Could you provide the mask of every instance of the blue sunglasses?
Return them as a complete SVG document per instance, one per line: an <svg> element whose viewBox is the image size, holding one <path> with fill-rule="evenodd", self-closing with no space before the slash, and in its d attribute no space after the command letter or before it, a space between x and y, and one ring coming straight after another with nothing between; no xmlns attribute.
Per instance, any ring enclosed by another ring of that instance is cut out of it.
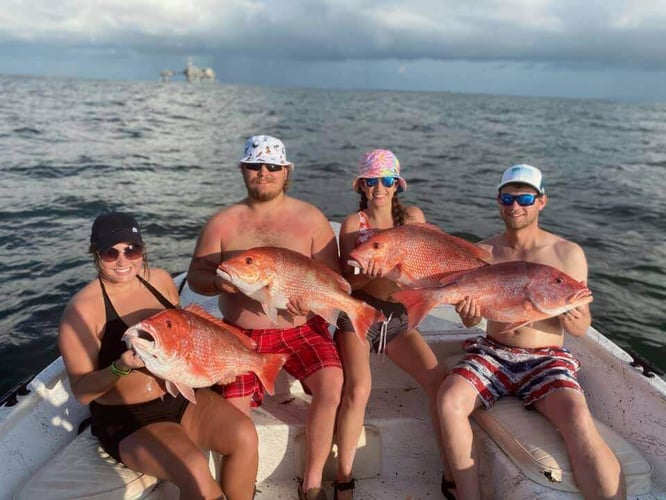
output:
<svg viewBox="0 0 666 500"><path fill-rule="evenodd" d="M521 194L517 195L505 194L500 194L499 199L500 203L505 206L510 206L516 201L519 206L530 206L534 204L539 195L531 194Z"/></svg>
<svg viewBox="0 0 666 500"><path fill-rule="evenodd" d="M370 188L375 187L380 179L384 187L389 188L394 186L398 178L392 177L373 177L371 178L363 178L363 182L365 183L366 187Z"/></svg>

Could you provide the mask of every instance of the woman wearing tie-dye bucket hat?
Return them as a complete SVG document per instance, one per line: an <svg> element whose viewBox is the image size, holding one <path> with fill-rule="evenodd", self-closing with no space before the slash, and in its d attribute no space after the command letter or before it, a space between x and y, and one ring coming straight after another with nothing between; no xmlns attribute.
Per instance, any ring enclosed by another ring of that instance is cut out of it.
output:
<svg viewBox="0 0 666 500"><path fill-rule="evenodd" d="M346 314L341 313L335 337L345 376L342 400L338 415L336 438L338 450L338 466L334 486L337 500L346 500L352 498L354 483L351 474L357 443L362 430L365 411L371 388L371 375L369 361L370 350L381 351L383 347L385 354L419 383L429 395L435 390L438 362L431 349L418 332L407 328L407 315L403 305L390 299L391 294L400 289L395 283L383 277L374 269L365 274L355 274L353 268L347 265L350 253L355 247L369 239L373 230L380 230L402 225L426 222L422 210L415 206L402 206L398 195L407 189L407 183L401 175L399 159L390 150L377 149L365 154L360 161L358 174L351 185L361 196L359 210L346 217L340 229L340 254L344 269L344 276L351 284L354 289L353 295L382 311L389 320L372 326L367 333L368 344L362 346L354 336L354 330Z"/></svg>

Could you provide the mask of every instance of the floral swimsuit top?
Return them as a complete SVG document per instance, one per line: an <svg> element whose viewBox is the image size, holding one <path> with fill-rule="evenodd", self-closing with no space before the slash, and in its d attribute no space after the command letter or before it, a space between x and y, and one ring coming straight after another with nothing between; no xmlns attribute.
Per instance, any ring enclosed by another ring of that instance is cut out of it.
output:
<svg viewBox="0 0 666 500"><path fill-rule="evenodd" d="M356 241L356 247L368 241L372 237L374 233L372 228L368 217L363 211L359 211L359 229Z"/></svg>

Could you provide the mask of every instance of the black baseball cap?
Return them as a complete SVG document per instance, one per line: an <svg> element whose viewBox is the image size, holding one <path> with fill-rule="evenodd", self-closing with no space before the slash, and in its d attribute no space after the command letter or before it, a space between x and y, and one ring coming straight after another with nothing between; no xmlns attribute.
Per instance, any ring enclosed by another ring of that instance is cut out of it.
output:
<svg viewBox="0 0 666 500"><path fill-rule="evenodd" d="M125 242L143 246L143 242L138 224L135 218L130 214L118 212L110 212L98 216L95 220L92 226L90 241L92 245L99 251L103 252L120 242Z"/></svg>

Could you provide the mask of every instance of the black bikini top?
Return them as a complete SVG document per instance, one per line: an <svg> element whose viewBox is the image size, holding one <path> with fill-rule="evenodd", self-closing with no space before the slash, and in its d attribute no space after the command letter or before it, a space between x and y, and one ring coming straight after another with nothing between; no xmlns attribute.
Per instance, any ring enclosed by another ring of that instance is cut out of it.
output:
<svg viewBox="0 0 666 500"><path fill-rule="evenodd" d="M120 317L112 304L101 279L100 282L104 300L106 321L101 342L100 350L98 356L97 368L101 369L111 365L111 363L119 358L121 354L127 350L127 345L120 339L129 326ZM139 276L136 276L139 280L155 297L166 309L175 309L176 307L148 282Z"/></svg>

